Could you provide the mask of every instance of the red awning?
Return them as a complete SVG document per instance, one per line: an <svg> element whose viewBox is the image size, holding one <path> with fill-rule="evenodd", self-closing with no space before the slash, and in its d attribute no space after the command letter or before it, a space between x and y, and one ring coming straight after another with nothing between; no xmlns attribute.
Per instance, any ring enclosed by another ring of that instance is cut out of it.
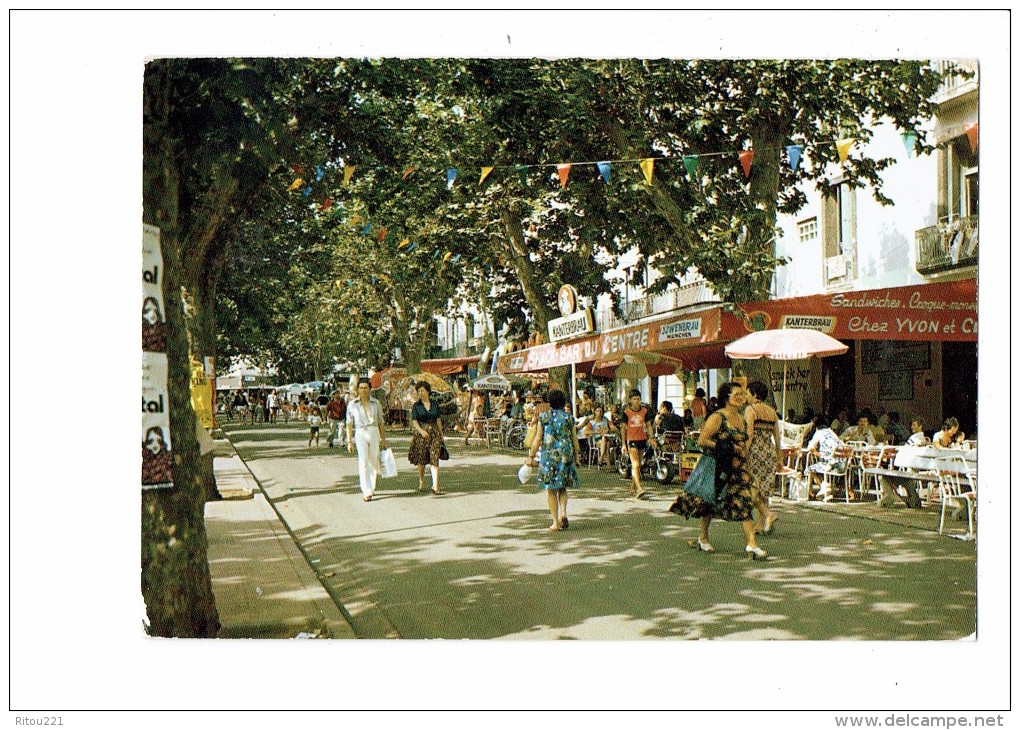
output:
<svg viewBox="0 0 1020 730"><path fill-rule="evenodd" d="M870 290L843 292L740 304L755 330L778 328L807 328L819 330L838 339L874 339L977 342L977 295L976 278L963 280Z"/></svg>
<svg viewBox="0 0 1020 730"><path fill-rule="evenodd" d="M464 372L467 366L475 364L480 360L480 356L443 359L421 360L420 365L421 371L443 376Z"/></svg>

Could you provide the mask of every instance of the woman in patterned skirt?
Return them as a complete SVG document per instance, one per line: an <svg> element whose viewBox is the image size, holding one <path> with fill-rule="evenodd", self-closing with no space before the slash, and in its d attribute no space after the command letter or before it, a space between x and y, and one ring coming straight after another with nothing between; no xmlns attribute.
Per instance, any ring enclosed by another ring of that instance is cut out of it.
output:
<svg viewBox="0 0 1020 730"><path fill-rule="evenodd" d="M764 383L756 381L749 384L747 389L749 404L744 413L748 436L750 440L746 466L751 475L755 490L755 507L757 511L757 519L756 528L763 534L770 534L777 517L776 513L770 509L769 501L774 489L776 470L781 460L780 442L781 444L777 412L766 402L769 397L769 390Z"/></svg>
<svg viewBox="0 0 1020 730"><path fill-rule="evenodd" d="M423 380L416 385L419 400L413 405L411 412L411 424L412 436L408 454L409 463L418 466L419 480L419 491L424 491L425 487L424 471L426 463L430 468L432 481L432 492L436 495L442 494L439 485L439 471L438 467L443 444L442 420L438 403L431 401L431 385Z"/></svg>
<svg viewBox="0 0 1020 730"><path fill-rule="evenodd" d="M752 517L754 493L751 476L745 467L747 432L741 413L746 402L744 390L738 383L728 382L720 386L718 393L719 409L708 416L699 436L698 445L713 456L716 462L715 475L715 491L717 496L713 504L682 491L669 510L687 518L698 517L702 520L697 545L701 551L711 553L715 551L708 538L709 525L714 518L741 522L746 541L745 551L755 560L764 560L768 553L757 545Z"/></svg>
<svg viewBox="0 0 1020 730"><path fill-rule="evenodd" d="M548 530L555 531L568 528L569 522L566 512L567 502L567 489L578 485L578 472L579 448L576 425L572 416L564 410L566 403L566 394L558 389L549 391L548 398L549 409L540 414L535 438L531 446L526 464L533 467L535 454L541 446L542 454L538 465L537 482L546 491L548 507L553 520Z"/></svg>

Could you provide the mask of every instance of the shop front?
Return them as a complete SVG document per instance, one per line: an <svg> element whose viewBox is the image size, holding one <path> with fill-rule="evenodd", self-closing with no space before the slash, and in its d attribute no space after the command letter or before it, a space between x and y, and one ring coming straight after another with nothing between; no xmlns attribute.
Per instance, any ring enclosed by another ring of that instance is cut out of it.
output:
<svg viewBox="0 0 1020 730"><path fill-rule="evenodd" d="M861 291L853 291L741 304L748 331L775 328L807 328L819 330L850 345L846 355L794 364L787 382L788 406L803 414L805 408L835 416L844 409L850 416L867 407L877 414L897 411L905 423L913 416L922 417L927 431L935 430L946 416L956 417L967 434L977 431L977 290L975 278L955 281ZM781 372L773 382L775 392L782 391Z"/></svg>

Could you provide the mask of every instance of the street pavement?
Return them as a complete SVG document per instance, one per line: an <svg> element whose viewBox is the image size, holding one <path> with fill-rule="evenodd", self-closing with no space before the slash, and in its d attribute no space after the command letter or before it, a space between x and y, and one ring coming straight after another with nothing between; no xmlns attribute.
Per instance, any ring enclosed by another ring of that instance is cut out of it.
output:
<svg viewBox="0 0 1020 730"><path fill-rule="evenodd" d="M628 496L628 483L612 473L581 469L581 485L570 493L568 531L550 532L545 496L532 482L521 486L516 475L524 453L485 448L447 437L451 460L441 464L442 496L418 491L417 470L406 461L409 432L399 429L388 434L400 468L397 478L381 480L374 501L363 503L358 485L356 459L343 448L307 448L307 426L291 424L226 425L222 427L350 629L327 634L362 638L587 639L766 639L955 640L973 634L976 620L976 545L935 534L928 516L907 515L903 509L882 510L870 504L828 505L779 501L775 533L760 540L771 556L765 563L747 559L740 526L719 521L712 524L711 540L718 552L709 556L693 548L699 525L668 512L678 486L647 483L651 499L638 501ZM238 543L238 560L250 558L249 545Z"/></svg>

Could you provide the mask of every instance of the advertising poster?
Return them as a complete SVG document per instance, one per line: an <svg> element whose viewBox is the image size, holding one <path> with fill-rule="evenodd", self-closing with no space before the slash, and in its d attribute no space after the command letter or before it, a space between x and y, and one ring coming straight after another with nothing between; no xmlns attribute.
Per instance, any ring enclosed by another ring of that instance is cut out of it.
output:
<svg viewBox="0 0 1020 730"><path fill-rule="evenodd" d="M201 424L205 429L210 430L214 427L214 420L213 407L215 388L215 379L207 378L204 364L192 355L190 359L191 371L191 396L193 408Z"/></svg>
<svg viewBox="0 0 1020 730"><path fill-rule="evenodd" d="M168 371L165 340L165 325L161 278L163 269L158 228L143 225L142 321L142 489L173 487L173 462L169 423Z"/></svg>

